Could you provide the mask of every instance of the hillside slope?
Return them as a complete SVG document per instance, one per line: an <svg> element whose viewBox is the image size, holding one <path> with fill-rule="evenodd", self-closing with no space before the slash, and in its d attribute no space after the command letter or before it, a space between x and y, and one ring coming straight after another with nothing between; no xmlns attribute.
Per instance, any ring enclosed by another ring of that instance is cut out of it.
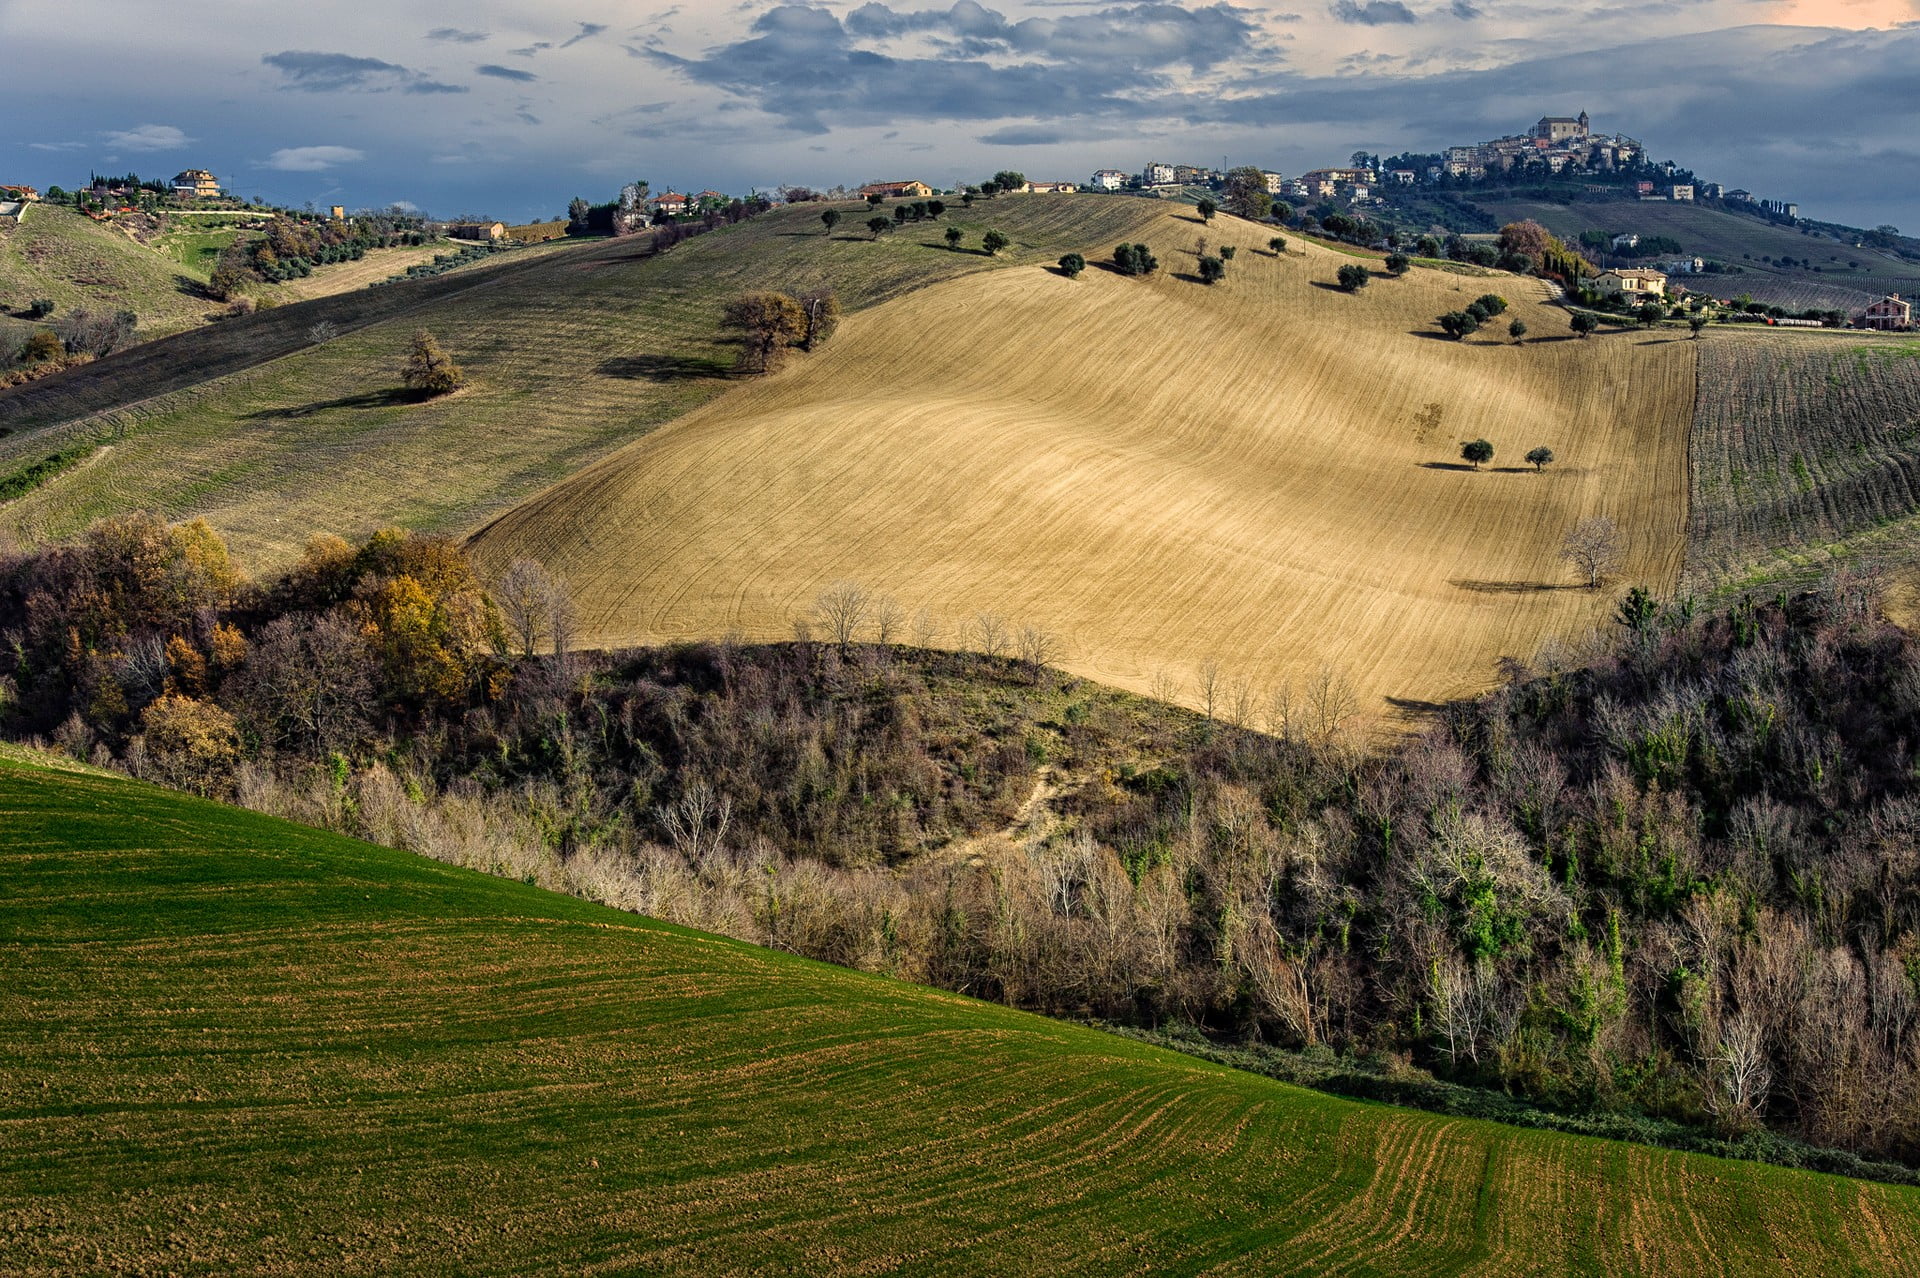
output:
<svg viewBox="0 0 1920 1278"><path fill-rule="evenodd" d="M1853 247L1828 237L1800 231L1722 209L1687 203L1625 201L1560 204L1530 199L1489 199L1478 202L1501 223L1532 218L1566 239L1588 230L1667 237L1678 241L1686 255L1698 255L1742 268L1742 274L1706 275L1684 283L1718 297L1749 295L1766 303L1798 310L1809 308L1855 310L1893 290L1909 295L1920 292L1920 265L1877 250ZM1793 267L1779 264L1781 258L1793 259ZM1812 266L1798 265L1809 258Z"/></svg>
<svg viewBox="0 0 1920 1278"><path fill-rule="evenodd" d="M1205 669L1264 688L1312 681L1323 664L1352 683L1369 712L1481 690L1502 656L1531 657L1541 641L1601 622L1611 602L1576 585L1557 553L1565 532L1586 515L1612 516L1627 535L1626 579L1670 588L1680 568L1695 355L1670 335L1621 332L1575 341L1539 281L1419 270L1345 296L1328 283L1348 256L1312 245L1266 254L1267 228L1236 222L1206 232L1241 245L1225 283L1209 289L1185 278L1198 221L1162 212L1149 237L1169 268L1148 281L1096 269L1075 281L1038 267L955 281L853 318L832 347L794 370L738 390L547 491L481 532L475 554L497 568L518 554L539 558L574 583L586 640L611 645L723 635L785 637L829 584L846 579L942 618L950 641L978 647L973 618L984 613L1048 630L1064 644L1066 668L1103 682L1198 702ZM1492 289L1504 290L1539 339L1519 348L1488 333L1465 344L1439 339L1432 320ZM1477 474L1459 462L1461 440L1493 440L1497 465ZM1537 444L1560 459L1542 475L1520 461Z"/></svg>
<svg viewBox="0 0 1920 1278"><path fill-rule="evenodd" d="M865 232L826 235L816 206L799 206L703 236L653 256L643 238L522 250L482 281L461 282L464 272L412 284L278 310L250 322L272 338L259 351L211 351L226 325L103 361L89 377L57 378L34 398L0 396L0 424L17 430L0 444L0 470L44 456L74 437L114 443L91 465L0 511L0 521L28 539L64 537L102 514L139 507L211 518L253 568L284 564L315 530L355 534L389 523L460 532L727 388L736 350L718 330L724 301L745 289L833 287L850 310L951 277L1112 245L1155 212L1147 201L1087 196L1009 198L870 240ZM393 395L407 340L423 325L467 368L473 383L458 395L423 405ZM948 224L960 226L973 246L990 225L1014 240L1000 258L948 250L942 237ZM308 326L339 311L344 335L317 347L304 338Z"/></svg>
<svg viewBox="0 0 1920 1278"><path fill-rule="evenodd" d="M604 1272L795 1273L1515 1273L1622 1274L1915 1273L1920 1192L1340 1101L1072 1026L672 928L529 888L101 775L54 770L13 755L0 760L0 938L11 974L0 994L0 1252L15 1275L150 1271L289 1274Z"/></svg>

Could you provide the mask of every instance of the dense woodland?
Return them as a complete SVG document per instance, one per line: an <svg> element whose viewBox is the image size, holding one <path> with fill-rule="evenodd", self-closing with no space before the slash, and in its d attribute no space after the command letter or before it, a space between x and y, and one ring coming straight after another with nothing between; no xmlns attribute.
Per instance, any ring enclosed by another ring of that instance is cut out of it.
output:
<svg viewBox="0 0 1920 1278"><path fill-rule="evenodd" d="M1556 1107L1662 1115L1737 1133L1763 1125L1817 1144L1920 1163L1920 650L1851 582L1708 614L1628 595L1609 642L1511 667L1495 694L1447 710L1421 739L1388 751L1358 749L1303 691L1229 724L1086 685L1031 664L853 641L701 646L607 655L566 652L566 600L530 566L489 592L454 542L388 531L359 546L320 537L282 580L245 583L208 527L132 516L101 522L79 543L0 559L0 729L157 780L772 945L1033 1008L1336 1052L1512 1092Z"/></svg>

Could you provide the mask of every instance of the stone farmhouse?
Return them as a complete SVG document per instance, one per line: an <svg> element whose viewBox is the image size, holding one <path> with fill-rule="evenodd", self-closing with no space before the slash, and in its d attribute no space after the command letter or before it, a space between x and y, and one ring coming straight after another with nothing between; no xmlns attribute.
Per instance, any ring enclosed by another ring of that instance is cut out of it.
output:
<svg viewBox="0 0 1920 1278"><path fill-rule="evenodd" d="M502 222L485 222L453 223L445 227L448 238L479 241L499 241L507 238L507 229Z"/></svg>
<svg viewBox="0 0 1920 1278"><path fill-rule="evenodd" d="M1644 268L1623 268L1606 271L1588 282L1591 289L1601 294L1623 296L1631 300L1658 299L1665 297L1668 277L1660 271Z"/></svg>
<svg viewBox="0 0 1920 1278"><path fill-rule="evenodd" d="M934 194L933 188L923 182L916 180L877 182L860 187L857 194L864 199L878 194L883 198L924 198Z"/></svg>

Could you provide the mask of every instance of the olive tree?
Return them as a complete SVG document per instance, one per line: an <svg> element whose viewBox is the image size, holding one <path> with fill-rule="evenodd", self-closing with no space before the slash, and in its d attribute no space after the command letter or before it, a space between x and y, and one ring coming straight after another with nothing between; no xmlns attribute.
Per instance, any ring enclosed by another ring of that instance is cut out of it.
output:
<svg viewBox="0 0 1920 1278"><path fill-rule="evenodd" d="M1483 464L1491 461L1495 454L1494 446L1486 439L1477 439L1462 445L1461 457L1472 465L1477 472Z"/></svg>
<svg viewBox="0 0 1920 1278"><path fill-rule="evenodd" d="M982 241L982 248L988 256L996 256L1003 249L1009 246L1011 242L1005 235L995 230L988 230L984 235Z"/></svg>
<svg viewBox="0 0 1920 1278"><path fill-rule="evenodd" d="M1550 464L1555 460L1555 455L1552 449L1541 445L1529 451L1525 457L1526 461L1536 467L1536 474L1543 469L1545 465Z"/></svg>

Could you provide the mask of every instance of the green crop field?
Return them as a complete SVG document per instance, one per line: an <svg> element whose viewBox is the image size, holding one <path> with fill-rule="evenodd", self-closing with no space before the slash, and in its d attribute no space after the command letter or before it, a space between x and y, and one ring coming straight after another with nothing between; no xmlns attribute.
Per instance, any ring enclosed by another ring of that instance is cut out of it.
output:
<svg viewBox="0 0 1920 1278"><path fill-rule="evenodd" d="M1698 390L1690 439L1690 501L1685 581L1696 588L1754 575L1757 580L1815 570L1851 540L1899 528L1920 511L1920 340L1881 336L1715 330L1699 347Z"/></svg>
<svg viewBox="0 0 1920 1278"><path fill-rule="evenodd" d="M1920 265L1869 248L1856 248L1827 236L1810 234L1745 215L1690 203L1615 201L1564 204L1492 197L1474 201L1503 223L1530 217L1561 236L1571 238L1586 230L1665 236L1679 242L1684 252L1744 268L1741 274L1699 276L1690 286L1723 298L1749 294L1759 300L1796 309L1813 308L1855 309L1889 291L1920 294ZM1793 258L1795 267L1780 267L1761 260ZM1797 265L1808 258L1819 271Z"/></svg>
<svg viewBox="0 0 1920 1278"><path fill-rule="evenodd" d="M423 287L387 300L376 290L208 330L0 397L0 472L30 463L78 435L112 445L90 465L1 510L0 519L27 539L63 537L105 513L138 508L209 516L253 567L283 562L316 530L359 533L383 524L461 531L726 390L735 353L718 328L723 302L746 289L832 287L851 310L971 271L1052 259L1069 250L1105 252L1163 210L1155 202L1099 196L1007 197L869 240L861 208L842 206L847 222L829 237L814 205L791 208L649 255L643 238L523 249L532 268L480 266L469 271L517 271L505 288ZM408 336L423 324L468 368L473 384L447 399L421 405L392 396ZM318 347L301 338L318 317L337 323L343 335ZM989 226L1014 242L995 259L976 251ZM963 229L969 249L951 252L942 239L949 224Z"/></svg>
<svg viewBox="0 0 1920 1278"><path fill-rule="evenodd" d="M160 1273L1192 1273L1867 1274L1920 1272L1920 1191L1345 1102L1078 1027L712 937L17 752L0 758L0 1008L0 1264L9 1274Z"/></svg>

